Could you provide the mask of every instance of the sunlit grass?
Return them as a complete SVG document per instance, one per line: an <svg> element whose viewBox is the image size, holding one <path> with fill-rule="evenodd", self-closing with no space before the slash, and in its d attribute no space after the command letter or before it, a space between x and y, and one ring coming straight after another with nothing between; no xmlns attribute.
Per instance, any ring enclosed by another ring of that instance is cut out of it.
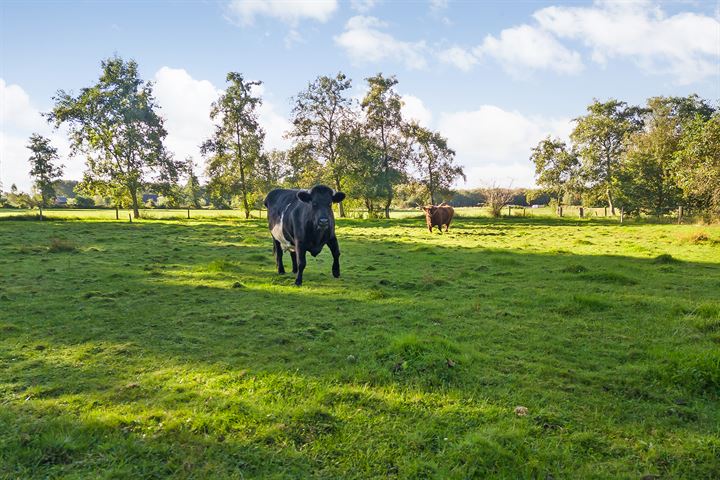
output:
<svg viewBox="0 0 720 480"><path fill-rule="evenodd" d="M333 279L329 252L309 260L303 288L294 287L292 275L276 275L265 220L85 221L0 221L0 478L491 478L640 478L645 475L673 478L716 478L720 467L720 229L714 226L638 225L593 219L521 218L494 220L459 215L448 234L428 234L419 216L386 221L338 220L343 277Z"/></svg>

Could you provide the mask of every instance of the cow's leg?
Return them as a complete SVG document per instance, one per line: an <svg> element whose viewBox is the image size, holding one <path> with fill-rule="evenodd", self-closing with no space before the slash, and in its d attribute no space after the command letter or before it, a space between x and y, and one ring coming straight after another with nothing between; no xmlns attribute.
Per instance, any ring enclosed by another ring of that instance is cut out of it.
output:
<svg viewBox="0 0 720 480"><path fill-rule="evenodd" d="M332 237L328 242L328 246L333 256L332 273L335 278L338 278L340 275L340 265L339 261L340 253L339 245L336 237Z"/></svg>
<svg viewBox="0 0 720 480"><path fill-rule="evenodd" d="M295 284L297 286L301 286L302 284L303 271L304 271L306 264L306 253L305 249L300 246L299 243L296 243L295 250L295 254L297 257L297 274Z"/></svg>
<svg viewBox="0 0 720 480"><path fill-rule="evenodd" d="M283 252L281 244L277 240L273 239L273 250L275 257L278 274L285 274L285 271L283 263Z"/></svg>
<svg viewBox="0 0 720 480"><path fill-rule="evenodd" d="M295 274L297 273L298 269L297 257L295 252L291 250L290 255L292 262L292 273Z"/></svg>

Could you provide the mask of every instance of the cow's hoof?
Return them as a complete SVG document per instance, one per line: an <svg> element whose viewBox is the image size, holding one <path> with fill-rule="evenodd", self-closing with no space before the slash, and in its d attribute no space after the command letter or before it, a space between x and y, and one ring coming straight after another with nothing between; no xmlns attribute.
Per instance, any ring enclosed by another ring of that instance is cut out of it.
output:
<svg viewBox="0 0 720 480"><path fill-rule="evenodd" d="M339 278L340 276L340 272L338 271L333 271L332 273L335 278Z"/></svg>
<svg viewBox="0 0 720 480"><path fill-rule="evenodd" d="M278 271L278 274L283 275L286 273L283 269L282 271Z"/></svg>

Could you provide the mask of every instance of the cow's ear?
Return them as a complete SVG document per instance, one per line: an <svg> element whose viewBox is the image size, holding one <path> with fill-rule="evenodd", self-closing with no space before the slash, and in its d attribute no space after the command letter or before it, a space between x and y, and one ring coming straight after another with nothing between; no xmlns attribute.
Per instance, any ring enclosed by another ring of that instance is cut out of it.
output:
<svg viewBox="0 0 720 480"><path fill-rule="evenodd" d="M302 201L308 203L310 203L312 198L310 193L304 190L297 192L297 197Z"/></svg>
<svg viewBox="0 0 720 480"><path fill-rule="evenodd" d="M338 191L333 194L332 201L335 203L339 203L343 201L345 199L346 195L345 193Z"/></svg>

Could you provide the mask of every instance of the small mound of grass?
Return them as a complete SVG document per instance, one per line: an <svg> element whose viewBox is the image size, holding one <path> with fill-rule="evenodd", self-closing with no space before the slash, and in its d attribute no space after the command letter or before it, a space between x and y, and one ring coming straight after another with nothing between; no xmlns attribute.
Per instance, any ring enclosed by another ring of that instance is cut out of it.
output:
<svg viewBox="0 0 720 480"><path fill-rule="evenodd" d="M221 273L232 272L236 267L232 262L222 259L214 260L207 264L203 270L208 272L215 273Z"/></svg>
<svg viewBox="0 0 720 480"><path fill-rule="evenodd" d="M699 305L696 309L686 313L686 316L694 327L703 332L710 333L720 331L720 305L709 303Z"/></svg>
<svg viewBox="0 0 720 480"><path fill-rule="evenodd" d="M386 349L378 355L380 361L389 368L395 378L409 382L432 386L448 385L460 379L463 369L463 363L467 363L468 359L462 352L458 345L446 339L437 337L423 338L412 333L395 338Z"/></svg>
<svg viewBox="0 0 720 480"><path fill-rule="evenodd" d="M691 391L700 392L717 393L720 389L720 350L693 351L685 350L670 351L666 352L666 361L661 370L661 374L669 383L686 388Z"/></svg>
<svg viewBox="0 0 720 480"><path fill-rule="evenodd" d="M59 238L52 238L49 246L47 251L50 253L73 253L78 251L78 247L72 242L68 240Z"/></svg>
<svg viewBox="0 0 720 480"><path fill-rule="evenodd" d="M669 254L662 254L657 256L656 256L653 261L658 264L669 264L676 263L679 261L673 257Z"/></svg>
<svg viewBox="0 0 720 480"><path fill-rule="evenodd" d="M699 244L710 241L709 235L704 231L696 231L684 235L679 238L684 243Z"/></svg>
<svg viewBox="0 0 720 480"><path fill-rule="evenodd" d="M585 266L578 264L571 264L561 269L561 272L566 273L571 273L575 274L584 273L588 271L588 270Z"/></svg>
<svg viewBox="0 0 720 480"><path fill-rule="evenodd" d="M600 272L596 273L593 273L582 275L581 278L589 281L614 285L621 285L625 286L634 285L638 283L635 279L613 272Z"/></svg>
<svg viewBox="0 0 720 480"><path fill-rule="evenodd" d="M334 433L338 428L340 421L325 409L317 408L312 408L307 410L302 410L294 414L290 420L287 432L291 439L296 445L300 446L312 443L320 437Z"/></svg>
<svg viewBox="0 0 720 480"><path fill-rule="evenodd" d="M612 306L607 302L595 295L574 294L568 301L563 303L557 310L560 313L566 315L579 315L588 312L598 312L607 310Z"/></svg>

